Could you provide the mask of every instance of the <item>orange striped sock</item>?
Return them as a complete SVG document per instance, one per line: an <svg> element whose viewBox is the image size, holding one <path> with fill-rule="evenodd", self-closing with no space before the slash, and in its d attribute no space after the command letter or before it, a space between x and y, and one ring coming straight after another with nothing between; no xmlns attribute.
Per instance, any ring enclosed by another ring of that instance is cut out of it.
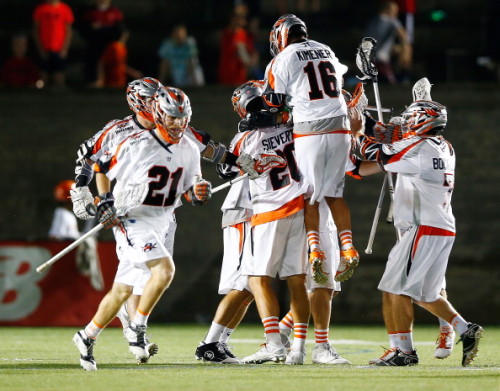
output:
<svg viewBox="0 0 500 391"><path fill-rule="evenodd" d="M352 234L351 230L344 230L339 233L339 235L341 250L346 250L353 247L352 240Z"/></svg>
<svg viewBox="0 0 500 391"><path fill-rule="evenodd" d="M102 331L105 327L106 326L98 324L94 319L84 328L84 330L85 334L90 338L95 339Z"/></svg>
<svg viewBox="0 0 500 391"><path fill-rule="evenodd" d="M294 326L294 337L292 347L293 350L299 350L304 349L307 336L308 327L308 323L295 323Z"/></svg>
<svg viewBox="0 0 500 391"><path fill-rule="evenodd" d="M281 339L279 331L279 317L275 316L271 316L263 319L262 318L262 322L264 326L265 335L268 342L274 345L278 345L282 344Z"/></svg>
<svg viewBox="0 0 500 391"><path fill-rule="evenodd" d="M319 232L317 231L308 231L307 234L307 238L309 246L311 252L315 250L320 250L320 241Z"/></svg>
<svg viewBox="0 0 500 391"><path fill-rule="evenodd" d="M291 311L289 311L281 320L279 324L279 328L281 332L289 333L292 328L293 330L294 323L293 316Z"/></svg>
<svg viewBox="0 0 500 391"><path fill-rule="evenodd" d="M134 324L139 325L147 325L147 323L150 313L146 313L137 308L136 312L132 321Z"/></svg>
<svg viewBox="0 0 500 391"><path fill-rule="evenodd" d="M316 344L322 344L328 342L329 342L329 328L321 330L322 329L316 329L314 330L315 334L315 340Z"/></svg>

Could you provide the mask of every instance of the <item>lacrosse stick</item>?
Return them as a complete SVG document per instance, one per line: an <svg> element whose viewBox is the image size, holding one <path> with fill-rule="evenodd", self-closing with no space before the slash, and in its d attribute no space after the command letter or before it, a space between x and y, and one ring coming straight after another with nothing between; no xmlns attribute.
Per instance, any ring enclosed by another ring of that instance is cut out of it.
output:
<svg viewBox="0 0 500 391"><path fill-rule="evenodd" d="M365 250L365 254L372 254L372 248L379 219L382 208L383 201L386 190L387 184L387 180L388 176L386 175L384 178L377 205L374 216L371 229L367 246Z"/></svg>
<svg viewBox="0 0 500 391"><path fill-rule="evenodd" d="M241 181L249 176L248 173L244 173L244 174L223 184L216 187L212 189L211 193L213 194L233 185L234 184Z"/></svg>
<svg viewBox="0 0 500 391"><path fill-rule="evenodd" d="M362 72L363 76L358 78L361 80L371 81L373 86L374 93L378 117L378 121L383 123L382 107L380 97L378 85L378 71L372 61L373 55L373 51L376 46L377 42L374 38L369 37L365 37L358 48L356 56L356 64L359 70ZM384 180L383 189L387 186L388 187L391 201L390 203L389 212L386 221L392 224L393 220L392 214L394 198L394 187L392 175L391 173L386 173L386 180ZM373 237L372 241L373 243L374 236L380 213L376 211L374 221L372 225L372 230L369 237ZM396 230L397 239L400 240L400 235L399 230ZM369 249L371 254L371 246L369 242L367 249ZM384 200L382 195L379 199L379 203ZM379 206L377 206L378 211Z"/></svg>
<svg viewBox="0 0 500 391"><path fill-rule="evenodd" d="M129 185L123 190L117 193L115 197L115 203L118 216L123 216L130 210L142 204L148 192L149 188L148 183L143 183L145 184ZM101 230L105 226L100 223L76 240L50 259L36 268L37 273L41 273L46 269L82 243L87 239Z"/></svg>
<svg viewBox="0 0 500 391"><path fill-rule="evenodd" d="M242 153L237 161L242 169L244 171L248 169L260 176L269 172L273 168L278 167L283 168L288 164L285 159L278 155L273 151L260 154L259 158L255 161L250 155ZM249 172L245 172L244 174L212 189L211 194L215 193L236 183L250 176ZM244 158L241 161L240 158Z"/></svg>

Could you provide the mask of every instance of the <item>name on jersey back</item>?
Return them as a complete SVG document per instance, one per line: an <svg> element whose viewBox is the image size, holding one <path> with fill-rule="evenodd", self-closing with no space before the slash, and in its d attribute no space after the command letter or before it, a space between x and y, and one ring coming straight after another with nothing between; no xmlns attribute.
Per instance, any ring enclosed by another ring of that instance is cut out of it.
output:
<svg viewBox="0 0 500 391"><path fill-rule="evenodd" d="M332 59L332 57L330 51L322 49L312 49L310 50L300 50L296 51L297 56L300 61L306 61L320 59Z"/></svg>
<svg viewBox="0 0 500 391"><path fill-rule="evenodd" d="M264 148L264 150L268 151L269 150L273 150L277 148L282 144L284 144L292 141L292 131L291 129L283 132L279 134L262 140L262 144Z"/></svg>

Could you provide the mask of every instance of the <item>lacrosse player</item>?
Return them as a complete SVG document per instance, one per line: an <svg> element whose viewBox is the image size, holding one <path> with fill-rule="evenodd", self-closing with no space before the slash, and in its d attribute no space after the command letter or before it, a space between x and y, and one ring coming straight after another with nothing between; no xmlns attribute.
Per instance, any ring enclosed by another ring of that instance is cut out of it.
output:
<svg viewBox="0 0 500 391"><path fill-rule="evenodd" d="M378 123L373 129L377 140L387 140L385 144L379 144L377 154L378 162L358 162L356 170L362 176L384 171L398 174L394 197L394 225L403 235L390 252L384 273L378 287L384 294L384 301L391 301L385 308L384 318L390 319L398 333L394 340L395 348L389 350L375 363L379 366L405 366L418 364L419 360L413 342L412 328L414 319L412 301L438 317L450 323L459 335L463 345L462 366L468 366L475 358L483 330L481 326L466 321L440 293L444 285L446 268L455 237L455 219L452 212L451 199L454 185L455 153L450 143L445 140L441 134L447 124L447 112L444 106L430 99L430 91L424 98L415 100L397 120L393 118L388 125ZM373 150L373 144L366 140L361 146L363 157Z"/></svg>
<svg viewBox="0 0 500 391"><path fill-rule="evenodd" d="M285 95L292 110L294 126L293 130L298 168L308 186L307 201L305 205L305 222L310 253L309 259L314 269L314 278L320 281L325 278L322 268L325 256L319 237L319 201L325 199L331 211L339 232L341 260L335 280L344 281L351 277L354 269L359 264L359 256L353 245L349 208L343 197L343 184L350 146L350 128L346 103L341 91L342 75L347 71L347 67L339 62L335 54L328 46L309 39L305 23L295 15L285 14L278 19L271 30L270 39L270 50L274 58L267 67L266 72L268 87L273 93Z"/></svg>
<svg viewBox="0 0 500 391"><path fill-rule="evenodd" d="M111 120L98 132L92 137L81 144L78 151L75 169L76 183L75 187L71 192L71 197L73 204L73 212L79 218L85 220L91 220L95 218L94 198L88 187L94 175L93 165L107 150L111 149L130 136L145 130L151 130L155 128L151 107L152 98L161 84L158 80L150 77L146 77L132 81L128 84L126 92L127 103L134 114L119 120ZM150 276L149 271L136 268L129 262L120 262L115 277L115 282L123 283L134 287L133 294L120 310L117 315L122 325L125 334L130 322L130 316L134 315L145 284ZM151 342L148 346L151 355L156 354L159 346ZM174 222L170 226L170 237L173 238L176 226ZM106 191L99 191L100 195Z"/></svg>
<svg viewBox="0 0 500 391"><path fill-rule="evenodd" d="M104 226L115 226L114 232L117 243L117 254L120 261L133 263L134 267L149 271L151 275L145 285L136 310L126 334L129 342L129 349L140 363L147 362L150 356L145 335L148 317L156 304L173 279L175 268L169 247L169 226L173 220L173 213L183 194L192 204L205 204L211 196L211 184L201 178L200 155L198 147L183 135L191 116L190 101L183 91L169 87L160 87L154 96L151 110L156 127L153 131L145 131L132 135L99 159L96 165L98 172L96 181L99 189L109 190L100 196L100 201L97 206L97 217ZM97 337L104 328L117 314L121 306L131 295L133 286L115 281L112 288L102 300L94 317L88 325L74 335L73 340L80 353L80 364L86 370L97 370L93 355L93 348ZM128 212L122 220L116 216L110 180L118 180L113 190L118 192L130 183L149 183L149 191L142 205Z"/></svg>
<svg viewBox="0 0 500 391"><path fill-rule="evenodd" d="M245 116L248 111L259 113L254 116L248 116L240 128L248 130L238 134L231 148L232 152L239 157L237 162L241 168L250 167L257 167L263 164L262 156L268 155L281 157L266 175L260 175L249 181L253 213L251 221L253 257L245 259L242 265L242 275L247 276L265 329L266 344L256 353L241 360L245 363L263 363L268 361L285 362L289 364L303 364L305 356L305 344L309 315L309 305L305 285L307 250L303 218L303 196L305 189L297 170L293 150L292 128L287 121L289 116L283 105L278 108L266 106L262 97L264 81L249 81L235 90L232 99L234 107ZM279 304L272 287L272 281L278 274L281 279L286 279L292 296L292 307L296 321L294 345L288 354L281 340L279 329ZM247 97L253 95L257 98L247 101Z"/></svg>

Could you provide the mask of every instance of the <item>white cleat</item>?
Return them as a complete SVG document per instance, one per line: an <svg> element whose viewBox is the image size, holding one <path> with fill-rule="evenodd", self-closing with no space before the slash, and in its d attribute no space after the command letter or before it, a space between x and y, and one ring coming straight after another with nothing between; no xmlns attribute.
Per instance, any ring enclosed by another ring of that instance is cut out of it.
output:
<svg viewBox="0 0 500 391"><path fill-rule="evenodd" d="M284 362L287 356L287 352L284 346L276 346L268 343L262 345L261 349L255 353L242 359L241 362L247 364L260 364L271 361L276 363L280 362Z"/></svg>
<svg viewBox="0 0 500 391"><path fill-rule="evenodd" d="M80 353L80 364L82 368L88 371L97 371L97 366L95 360L93 356L93 348L95 344L95 339L91 339L86 337L85 332L82 330L75 334L73 338L73 342L79 351Z"/></svg>
<svg viewBox="0 0 500 391"><path fill-rule="evenodd" d="M129 327L123 330L125 336L129 343L129 351L136 357L137 363L142 364L147 363L149 359L150 355L147 345L145 333L146 331L146 326L140 325L136 325L132 322Z"/></svg>
<svg viewBox="0 0 500 391"><path fill-rule="evenodd" d="M377 365L386 360L391 358L396 354L397 348L392 348L388 349L384 348L384 352L383 355L377 358L373 359L368 362L368 364L373 365Z"/></svg>
<svg viewBox="0 0 500 391"><path fill-rule="evenodd" d="M312 354L312 360L313 364L329 364L333 365L352 364L349 360L342 358L336 351L329 343L330 342L326 342L321 344L317 344L313 349Z"/></svg>
<svg viewBox="0 0 500 391"><path fill-rule="evenodd" d="M291 349L288 354L285 361L285 364L290 365L303 365L305 361L306 356L306 352L305 347L303 349L297 350Z"/></svg>
<svg viewBox="0 0 500 391"><path fill-rule="evenodd" d="M440 333L440 334L436 342L436 348L434 353L434 357L438 359L444 359L450 356L452 352L454 344L455 337L455 333L453 330L447 333Z"/></svg>

